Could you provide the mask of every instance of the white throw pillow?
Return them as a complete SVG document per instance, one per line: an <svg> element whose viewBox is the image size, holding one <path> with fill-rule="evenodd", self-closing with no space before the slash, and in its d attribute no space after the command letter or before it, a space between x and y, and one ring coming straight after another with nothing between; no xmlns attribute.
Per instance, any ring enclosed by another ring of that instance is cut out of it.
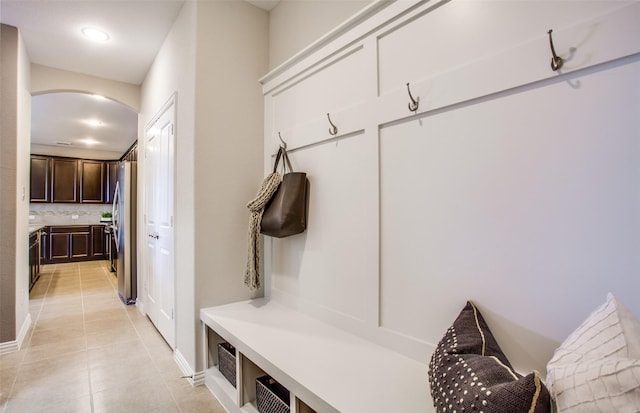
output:
<svg viewBox="0 0 640 413"><path fill-rule="evenodd" d="M553 398L556 402L558 412L601 412L636 413L640 412L640 323L633 313L629 310L611 294L608 294L606 303L594 311L559 347L547 367L547 385Z"/></svg>

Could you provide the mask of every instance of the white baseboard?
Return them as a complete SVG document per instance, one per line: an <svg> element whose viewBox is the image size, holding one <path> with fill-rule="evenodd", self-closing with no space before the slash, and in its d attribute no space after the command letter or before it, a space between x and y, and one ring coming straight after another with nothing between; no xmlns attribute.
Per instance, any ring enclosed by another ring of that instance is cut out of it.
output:
<svg viewBox="0 0 640 413"><path fill-rule="evenodd" d="M19 332L18 335L17 339L18 343L18 349L20 349L21 348L25 338L32 324L32 321L30 313L27 313L27 315Z"/></svg>
<svg viewBox="0 0 640 413"><path fill-rule="evenodd" d="M136 300L136 304L135 304L140 313L144 315L147 315L144 309L144 304L139 298Z"/></svg>
<svg viewBox="0 0 640 413"><path fill-rule="evenodd" d="M32 320L30 314L28 314L24 321L17 336L16 340L0 343L0 355L9 353L20 350L20 349L32 323Z"/></svg>
<svg viewBox="0 0 640 413"><path fill-rule="evenodd" d="M19 348L16 340L12 340L14 341L11 341L0 343L0 355L1 355L13 352L19 350Z"/></svg>
<svg viewBox="0 0 640 413"><path fill-rule="evenodd" d="M201 372L195 372L193 376L193 380L192 385L195 386L204 385L205 383L205 372L203 371L199 371Z"/></svg>
<svg viewBox="0 0 640 413"><path fill-rule="evenodd" d="M195 373L179 350L174 350L174 361L177 363L183 374L189 381L192 386L198 386L204 384L205 380L205 374L203 371Z"/></svg>

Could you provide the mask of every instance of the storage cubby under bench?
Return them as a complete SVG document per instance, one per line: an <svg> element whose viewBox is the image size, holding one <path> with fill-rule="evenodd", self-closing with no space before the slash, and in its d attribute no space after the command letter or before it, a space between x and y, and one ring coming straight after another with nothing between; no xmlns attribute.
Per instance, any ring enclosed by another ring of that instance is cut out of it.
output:
<svg viewBox="0 0 640 413"><path fill-rule="evenodd" d="M230 413L257 412L255 401L255 378L268 374L290 391L291 412L340 412L345 413L368 412L433 412L427 384L427 365L407 357L279 303L265 299L247 301L201 309L206 369L205 383ZM235 389L217 369L217 346L218 342L228 342L236 348L237 385Z"/></svg>

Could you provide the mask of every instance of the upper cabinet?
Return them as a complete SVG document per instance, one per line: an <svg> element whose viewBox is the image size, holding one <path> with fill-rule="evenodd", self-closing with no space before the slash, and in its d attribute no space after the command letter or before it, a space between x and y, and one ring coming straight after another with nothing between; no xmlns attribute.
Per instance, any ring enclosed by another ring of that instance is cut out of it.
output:
<svg viewBox="0 0 640 413"><path fill-rule="evenodd" d="M123 156L120 160L127 161L137 161L137 143L135 143Z"/></svg>
<svg viewBox="0 0 640 413"><path fill-rule="evenodd" d="M105 198L104 194L105 190L105 161L84 160L80 160L78 166L79 166L80 184L80 202L85 203L101 203L105 202Z"/></svg>
<svg viewBox="0 0 640 413"><path fill-rule="evenodd" d="M30 182L30 201L36 203L47 202L51 202L50 193L50 184L49 186L51 170L50 172L51 163L50 165L51 158L42 156L32 156L30 166L31 175Z"/></svg>
<svg viewBox="0 0 640 413"><path fill-rule="evenodd" d="M105 179L104 184L105 198L104 203L112 203L115 191L116 183L117 183L118 163L117 161L110 161L105 163Z"/></svg>
<svg viewBox="0 0 640 413"><path fill-rule="evenodd" d="M117 179L117 169L118 161L111 161L91 160L31 155L31 179L30 202L39 203L112 203Z"/></svg>
<svg viewBox="0 0 640 413"><path fill-rule="evenodd" d="M78 191L78 160L67 158L52 158L52 185L51 183L52 202L57 203L75 203L79 202Z"/></svg>

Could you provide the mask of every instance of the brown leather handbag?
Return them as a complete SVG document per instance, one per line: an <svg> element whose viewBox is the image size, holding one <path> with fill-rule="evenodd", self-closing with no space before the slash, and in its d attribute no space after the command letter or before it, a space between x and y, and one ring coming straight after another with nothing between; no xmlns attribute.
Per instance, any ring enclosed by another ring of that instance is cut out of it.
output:
<svg viewBox="0 0 640 413"><path fill-rule="evenodd" d="M277 190L266 205L262 216L261 225L261 233L273 237L281 238L304 232L307 225L307 218L309 183L305 172L293 172L291 166L286 150L281 147L276 158L274 166L274 172L276 172L280 159L282 156L285 173ZM289 172L285 172L288 166Z"/></svg>

